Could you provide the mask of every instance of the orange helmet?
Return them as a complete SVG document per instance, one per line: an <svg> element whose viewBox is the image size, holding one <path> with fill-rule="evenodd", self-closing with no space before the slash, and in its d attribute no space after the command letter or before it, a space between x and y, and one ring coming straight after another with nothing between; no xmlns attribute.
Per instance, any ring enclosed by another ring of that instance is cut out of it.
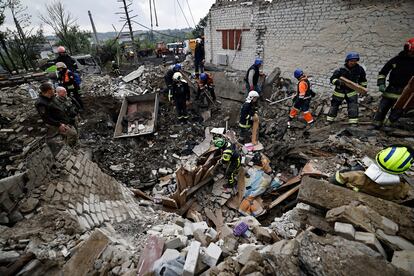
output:
<svg viewBox="0 0 414 276"><path fill-rule="evenodd" d="M61 46L60 46L57 48L57 52L60 53L65 53L66 51L65 47Z"/></svg>
<svg viewBox="0 0 414 276"><path fill-rule="evenodd" d="M414 52L414 38L409 39L406 43L405 42L404 49L406 49L408 51Z"/></svg>

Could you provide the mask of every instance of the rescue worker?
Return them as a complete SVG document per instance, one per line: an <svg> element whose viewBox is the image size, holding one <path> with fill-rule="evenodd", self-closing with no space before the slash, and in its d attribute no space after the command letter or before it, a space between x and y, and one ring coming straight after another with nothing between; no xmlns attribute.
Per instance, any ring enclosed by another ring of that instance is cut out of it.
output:
<svg viewBox="0 0 414 276"><path fill-rule="evenodd" d="M240 129L240 135L239 133L241 143L244 143L251 139L251 135L250 130L252 126L254 116L258 116L257 113L257 102L259 98L260 97L258 92L254 91L250 91L246 99L241 108L240 115L239 125Z"/></svg>
<svg viewBox="0 0 414 276"><path fill-rule="evenodd" d="M411 147L400 145L394 145L381 150L376 156L375 161L364 172L363 168L356 168L355 170L341 171L336 172L335 178L332 182L338 185L345 186L357 192L363 192L370 195L393 201L403 200L413 192L413 188L407 183L400 180L400 175L407 171L414 163L414 151Z"/></svg>
<svg viewBox="0 0 414 276"><path fill-rule="evenodd" d="M258 84L259 78L262 74L260 70L263 64L263 60L260 58L256 58L253 65L251 65L247 71L245 78L245 82L247 93L251 91L257 91L260 95L261 91L261 87Z"/></svg>
<svg viewBox="0 0 414 276"><path fill-rule="evenodd" d="M194 59L195 73L196 79L198 79L201 71L202 74L204 72L205 54L204 46L203 42L201 38L197 38L196 40L196 44L194 52Z"/></svg>
<svg viewBox="0 0 414 276"><path fill-rule="evenodd" d="M408 83L410 79L414 76L414 38L410 38L404 46L404 50L387 62L379 73L377 83L380 92L382 92L382 97L377 111L374 118L374 125L377 130L383 126L387 113L391 108L391 111L386 124L394 124L400 117L403 110L394 109L392 108L401 94L404 88ZM388 86L386 86L386 78L389 73Z"/></svg>
<svg viewBox="0 0 414 276"><path fill-rule="evenodd" d="M233 144L220 137L221 138L215 138L213 142L215 147L219 149L221 153L221 158L220 162L222 163L225 168L225 175L227 182L223 187L225 193L232 193L236 187L236 178L238 174L240 168L241 162L241 157L240 153L235 144Z"/></svg>
<svg viewBox="0 0 414 276"><path fill-rule="evenodd" d="M180 63L177 63L177 64L170 66L170 67L167 71L164 77L164 79L166 86L164 93L168 93L168 100L171 101L172 99L172 93L173 77L174 73L179 72L181 72L180 71L182 67Z"/></svg>
<svg viewBox="0 0 414 276"><path fill-rule="evenodd" d="M76 83L74 73L68 69L64 62L59 62L55 64L58 71L58 82L59 86L63 86L67 91L69 95L70 96L74 98L79 104L81 106L81 110L83 110L84 106L81 98L79 92L80 86Z"/></svg>
<svg viewBox="0 0 414 276"><path fill-rule="evenodd" d="M53 88L52 84L45 82L40 85L40 94L35 104L37 110L48 129L47 138L52 138L58 135L62 136L68 145L72 146L76 145L77 141L77 132L75 128L71 125L71 119L64 109L59 105L55 99L55 92Z"/></svg>
<svg viewBox="0 0 414 276"><path fill-rule="evenodd" d="M178 116L177 117L179 121L184 122L189 118L189 116L187 112L187 104L190 100L190 90L188 84L185 80L184 81L182 75L180 72L176 72L173 76L172 97L176 105L177 114Z"/></svg>
<svg viewBox="0 0 414 276"><path fill-rule="evenodd" d="M297 93L293 101L293 106L289 114L288 124L288 128L290 128L292 120L297 116L299 112L303 112L303 116L307 123L309 127L313 125L314 122L312 114L309 110L311 99L316 94L312 91L310 82L307 77L304 73L302 69L296 69L294 72L294 77L298 80Z"/></svg>
<svg viewBox="0 0 414 276"><path fill-rule="evenodd" d="M77 117L81 108L79 104L74 98L67 95L67 90L63 87L59 86L55 88L56 92L56 96L55 99L60 106L64 109L67 115L71 118L70 123L70 125L74 126L77 130L76 116Z"/></svg>
<svg viewBox="0 0 414 276"><path fill-rule="evenodd" d="M114 59L111 63L111 68L113 73L117 76L121 75L120 74L119 66Z"/></svg>
<svg viewBox="0 0 414 276"><path fill-rule="evenodd" d="M358 93L350 88L346 86L344 82L340 80L340 77L344 77L364 87L367 87L367 83L366 74L365 70L358 64L360 57L358 53L354 52L351 52L346 55L345 62L344 66L334 71L334 72L329 81L336 86L331 100L331 106L327 118L327 123L332 123L335 119L337 115L339 108L345 98L348 108L348 122L351 124L358 124Z"/></svg>
<svg viewBox="0 0 414 276"><path fill-rule="evenodd" d="M210 74L203 72L205 73L201 73L198 82L198 87L197 91L196 100L199 100L200 98L201 92L206 93L206 89L210 93L211 97L214 102L216 101L216 97L214 89L214 82L212 77Z"/></svg>
<svg viewBox="0 0 414 276"><path fill-rule="evenodd" d="M60 46L57 48L58 56L56 60L56 63L61 62L63 62L66 66L71 72L76 72L78 69L77 63L76 62L71 56L67 54L65 47L61 46Z"/></svg>

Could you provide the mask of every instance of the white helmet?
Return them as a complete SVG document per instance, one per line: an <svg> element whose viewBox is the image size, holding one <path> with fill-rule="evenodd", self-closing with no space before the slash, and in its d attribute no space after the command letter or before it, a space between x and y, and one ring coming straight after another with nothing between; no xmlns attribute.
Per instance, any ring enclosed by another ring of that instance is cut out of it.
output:
<svg viewBox="0 0 414 276"><path fill-rule="evenodd" d="M246 97L246 102L250 103L253 99L253 98L258 97L260 97L259 93L256 91L250 91L248 94L247 99Z"/></svg>
<svg viewBox="0 0 414 276"><path fill-rule="evenodd" d="M196 42L199 43L203 42L202 41L202 39L200 38L196 38Z"/></svg>
<svg viewBox="0 0 414 276"><path fill-rule="evenodd" d="M182 74L180 72L176 72L175 74L174 72L173 79L173 80L180 81L181 81L182 77Z"/></svg>
<svg viewBox="0 0 414 276"><path fill-rule="evenodd" d="M56 64L56 68L59 69L63 68L67 68L66 64L62 62L57 62Z"/></svg>

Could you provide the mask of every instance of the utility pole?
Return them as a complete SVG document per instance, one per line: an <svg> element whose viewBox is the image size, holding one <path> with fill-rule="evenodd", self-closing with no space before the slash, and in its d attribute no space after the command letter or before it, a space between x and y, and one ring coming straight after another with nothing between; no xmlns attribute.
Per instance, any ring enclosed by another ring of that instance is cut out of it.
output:
<svg viewBox="0 0 414 276"><path fill-rule="evenodd" d="M133 10L129 10L130 5L131 7L132 2L128 4L127 5L126 0L122 0L117 2L123 2L123 7L125 12L124 13L126 18L125 18L129 28L130 36L133 43L134 39L133 32L132 28L131 19L137 16L130 17L129 13Z"/></svg>
<svg viewBox="0 0 414 276"><path fill-rule="evenodd" d="M133 31L131 22L133 18L137 17L137 15L132 15L131 17L130 12L131 14L133 10L129 9L132 4L132 0L128 0L129 3L128 4L126 0L116 0L124 5L123 6L119 8L124 10L123 12L119 12L116 14L121 14L126 16L124 17L121 16L121 20L125 22L125 21L129 28L129 31L132 45L135 51L134 56L134 60L136 64L138 60L137 59L138 51L137 47L135 47Z"/></svg>
<svg viewBox="0 0 414 276"><path fill-rule="evenodd" d="M95 41L97 52L99 47L99 42L96 29L95 26L90 10L88 10L88 14L91 22L92 28L94 35L94 36Z"/></svg>

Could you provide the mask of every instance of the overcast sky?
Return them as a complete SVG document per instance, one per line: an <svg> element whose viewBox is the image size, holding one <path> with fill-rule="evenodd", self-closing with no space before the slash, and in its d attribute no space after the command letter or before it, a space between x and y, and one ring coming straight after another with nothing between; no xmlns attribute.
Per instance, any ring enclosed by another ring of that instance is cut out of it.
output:
<svg viewBox="0 0 414 276"><path fill-rule="evenodd" d="M154 29L168 29L192 27L199 22L200 18L204 17L208 12L215 0L155 0L156 8L158 19L159 27L155 27L155 19L153 19ZM119 20L119 15L115 14L122 5L115 0L60 0L71 13L78 19L77 23L85 30L92 30L87 11L91 11L97 31L102 32L114 31L112 24L119 30L123 24ZM22 4L28 7L27 11L32 17L32 26L40 26L42 23L38 16L45 13L46 9L46 5L53 2L53 0L21 0ZM144 25L150 27L150 15L149 0L133 0L131 8L133 10L132 14L137 16L135 20ZM9 11L6 11L6 20L4 25L0 29L10 28L14 27L10 15ZM52 31L46 26L42 26L46 34L52 34ZM144 30L144 28L136 24L133 27L134 30ZM184 11L185 17L179 8L178 1ZM191 15L187 2L190 6L193 17ZM188 25L185 18L186 16Z"/></svg>

